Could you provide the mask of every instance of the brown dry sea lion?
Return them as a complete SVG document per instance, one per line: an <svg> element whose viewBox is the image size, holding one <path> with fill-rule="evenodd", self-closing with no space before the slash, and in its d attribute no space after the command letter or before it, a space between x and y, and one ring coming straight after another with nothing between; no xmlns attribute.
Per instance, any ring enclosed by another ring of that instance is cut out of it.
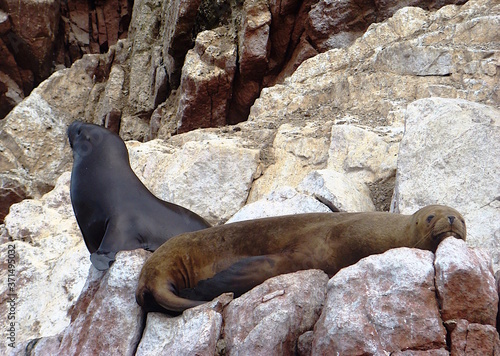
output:
<svg viewBox="0 0 500 356"><path fill-rule="evenodd" d="M463 217L455 210L446 206L432 205L421 209L412 215L405 215L379 212L357 213L317 213L274 217L233 223L184 234L174 237L166 242L147 260L142 269L136 294L137 303L149 311L155 310L179 312L212 299L225 292L233 292L236 298L269 278L278 275L308 269L321 269L331 277L342 268L353 264L365 257L399 247L412 247L429 250L434 252L441 241L450 236L466 240L466 227Z"/></svg>

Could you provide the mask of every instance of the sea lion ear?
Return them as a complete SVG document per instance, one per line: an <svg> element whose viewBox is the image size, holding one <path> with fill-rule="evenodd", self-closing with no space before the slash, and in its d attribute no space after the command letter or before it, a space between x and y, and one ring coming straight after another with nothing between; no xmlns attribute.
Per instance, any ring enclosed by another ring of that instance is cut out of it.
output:
<svg viewBox="0 0 500 356"><path fill-rule="evenodd" d="M426 220L428 222L426 223L430 223L434 217L434 215L429 215Z"/></svg>

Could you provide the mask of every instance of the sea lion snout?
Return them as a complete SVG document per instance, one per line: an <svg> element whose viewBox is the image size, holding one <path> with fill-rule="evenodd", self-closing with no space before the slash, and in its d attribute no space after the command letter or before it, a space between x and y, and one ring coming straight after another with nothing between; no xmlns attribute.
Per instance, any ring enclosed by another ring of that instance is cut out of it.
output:
<svg viewBox="0 0 500 356"><path fill-rule="evenodd" d="M454 219L455 221L455 216L448 216L448 219L451 225L453 225Z"/></svg>

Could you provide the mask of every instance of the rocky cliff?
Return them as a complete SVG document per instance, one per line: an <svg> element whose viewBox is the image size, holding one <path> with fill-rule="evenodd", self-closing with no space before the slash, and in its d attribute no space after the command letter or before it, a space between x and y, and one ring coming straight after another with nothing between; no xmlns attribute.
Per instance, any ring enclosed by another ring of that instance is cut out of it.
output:
<svg viewBox="0 0 500 356"><path fill-rule="evenodd" d="M123 354L341 354L470 355L500 353L496 322L499 292L492 273L499 269L500 209L500 119L499 100L500 5L498 1L470 0L464 5L450 5L431 11L417 7L398 8L376 1L373 9L348 10L351 21L332 21L345 31L322 33L311 19L342 11L328 9L332 2L303 2L302 7L261 1L209 2L135 2L127 39L117 41L106 54L86 55L68 68L52 74L0 122L0 170L3 208L11 207L0 232L1 254L0 319L7 330L0 350L17 354L94 354L101 350ZM142 312L133 299L137 276L148 253L142 251L122 252L108 273L97 272L91 265L68 199L71 156L65 133L68 124L77 119L106 125L131 141L127 142L133 169L155 195L191 209L214 224L271 215L303 212L391 210L408 214L429 203L452 205L465 216L468 230L467 245L447 239L435 254L403 248L365 259L330 278L317 270L275 277L235 300L228 295L176 317ZM303 16L298 47L315 49L274 67L277 29L294 28ZM248 120L228 127L224 124L247 119L235 103L249 99ZM9 347L10 314L14 316L15 350ZM200 10L215 15L189 22ZM237 99L239 84L252 95ZM288 68L292 74L281 75L269 68ZM296 70L289 62L298 57L302 63ZM13 293L7 281L10 275L15 281ZM180 49L188 41L182 56L171 48ZM260 79L244 77L245 70ZM335 5L348 8L349 0ZM182 132L204 126L221 126Z"/></svg>

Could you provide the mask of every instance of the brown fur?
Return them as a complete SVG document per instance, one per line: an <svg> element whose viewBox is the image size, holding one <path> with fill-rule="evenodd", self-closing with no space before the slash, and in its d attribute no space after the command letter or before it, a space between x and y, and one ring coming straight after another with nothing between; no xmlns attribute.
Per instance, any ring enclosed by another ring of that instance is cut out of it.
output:
<svg viewBox="0 0 500 356"><path fill-rule="evenodd" d="M224 292L233 292L237 297L272 276L308 269L321 269L331 277L342 268L353 264L365 257L399 247L412 247L434 251L444 238L451 236L465 240L466 229L463 217L455 210L446 206L433 205L422 208L412 215L404 215L378 212L360 213L319 213L283 216L234 223L180 235L168 240L149 258L142 269L136 295L137 303L149 310L163 310L179 312L212 299Z"/></svg>

